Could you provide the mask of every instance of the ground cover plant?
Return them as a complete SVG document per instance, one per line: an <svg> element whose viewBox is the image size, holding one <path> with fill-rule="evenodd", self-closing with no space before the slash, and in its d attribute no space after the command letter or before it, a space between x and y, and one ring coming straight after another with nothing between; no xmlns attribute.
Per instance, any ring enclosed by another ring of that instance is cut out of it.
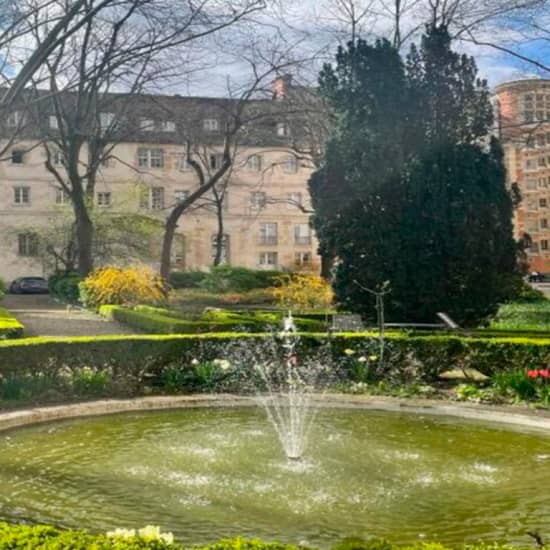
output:
<svg viewBox="0 0 550 550"><path fill-rule="evenodd" d="M123 529L117 529L107 534L91 534L85 531L65 530L50 526L39 525L33 526L0 523L0 547L12 550L69 550L226 550L296 550L305 549L304 546L240 538L223 540L206 545L198 546L183 545L174 540L170 533L164 533L157 527L150 526L136 531ZM441 544L426 542L421 542L411 545L396 545L386 541L377 539L366 540L357 538L350 538L334 545L331 550L451 550ZM476 545L464 545L461 550L520 550L529 546L513 546L501 544L480 543Z"/></svg>

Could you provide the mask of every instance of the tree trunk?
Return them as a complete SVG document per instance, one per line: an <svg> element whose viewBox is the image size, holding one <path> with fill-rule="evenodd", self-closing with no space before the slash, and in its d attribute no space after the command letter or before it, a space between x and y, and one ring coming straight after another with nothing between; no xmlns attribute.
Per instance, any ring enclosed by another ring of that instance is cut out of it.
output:
<svg viewBox="0 0 550 550"><path fill-rule="evenodd" d="M161 252L160 275L164 280L168 280L171 267L171 252L179 215L174 215L174 210L166 220Z"/></svg>
<svg viewBox="0 0 550 550"><path fill-rule="evenodd" d="M329 282L332 280L332 270L334 262L334 256L332 252L322 252L321 255L321 274L320 272L322 278Z"/></svg>
<svg viewBox="0 0 550 550"><path fill-rule="evenodd" d="M217 212L217 226L216 243L215 241L216 249L213 264L215 266L221 265L224 240L224 233L223 210L223 202L217 202L216 206Z"/></svg>
<svg viewBox="0 0 550 550"><path fill-rule="evenodd" d="M93 269L93 247L94 227L93 223L85 206L83 201L76 201L74 206L76 222L76 234L78 245L78 272L81 277L86 277Z"/></svg>

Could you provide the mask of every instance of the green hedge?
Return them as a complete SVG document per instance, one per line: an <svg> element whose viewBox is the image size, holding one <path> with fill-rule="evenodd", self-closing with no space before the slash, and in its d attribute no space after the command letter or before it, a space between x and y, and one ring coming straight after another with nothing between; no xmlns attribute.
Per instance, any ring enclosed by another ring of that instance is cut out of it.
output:
<svg viewBox="0 0 550 550"><path fill-rule="evenodd" d="M92 337L71 337L61 338L43 337L0 341L0 375L38 370L45 373L64 367L71 368L89 367L98 368L112 368L119 373L125 372L137 376L148 369L162 366L186 356L196 357L210 350L211 357L224 357L224 351L237 342L245 342L250 346L263 346L271 334L228 333L161 335L107 335ZM546 366L550 360L550 339L504 338L467 338L447 336L410 337L406 335L391 334L387 339L388 358L395 369L406 371L415 370L415 376L420 380L432 381L443 371L453 368L474 368L487 375L506 369L528 368ZM376 347L376 339L372 333L334 334L327 344L333 359L348 357L345 350L352 350L356 357ZM313 353L326 342L326 334L301 333L298 351L303 357Z"/></svg>
<svg viewBox="0 0 550 550"><path fill-rule="evenodd" d="M235 539L225 540L202 546L185 546L176 542L169 543L156 539L111 537L102 534L96 535L84 531L64 530L49 526L10 525L6 523L0 523L0 548L14 550L201 550L306 550L306 547L276 542L266 542L259 540ZM410 545L396 545L386 541L377 539L366 540L355 538L350 538L334 545L331 550L451 550L441 544L426 542L421 542ZM473 545L461 545L462 550L514 550L527 549L528 546L513 546L494 543L481 543Z"/></svg>
<svg viewBox="0 0 550 550"><path fill-rule="evenodd" d="M283 314L279 312L256 312L238 313L222 310L212 310L192 319L186 318L182 312L170 309L141 305L131 309L120 306L101 306L99 312L104 316L121 322L139 331L156 334L178 334L216 332L268 332L281 326ZM312 319L295 317L295 323L298 329L305 332L318 332L326 330L326 324Z"/></svg>
<svg viewBox="0 0 550 550"><path fill-rule="evenodd" d="M24 326L8 311L6 309L0 308L0 339L9 338L19 338L23 336Z"/></svg>

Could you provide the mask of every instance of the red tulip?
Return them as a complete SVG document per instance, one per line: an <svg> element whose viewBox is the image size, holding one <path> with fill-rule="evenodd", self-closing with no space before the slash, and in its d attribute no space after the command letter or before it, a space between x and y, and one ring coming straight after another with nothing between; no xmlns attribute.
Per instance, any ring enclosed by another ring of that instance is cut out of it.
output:
<svg viewBox="0 0 550 550"><path fill-rule="evenodd" d="M539 370L539 376L543 378L549 378L550 376L550 371L547 369L542 369L544 370Z"/></svg>
<svg viewBox="0 0 550 550"><path fill-rule="evenodd" d="M537 378L538 374L538 371L536 370L528 370L527 372L527 376L530 378Z"/></svg>

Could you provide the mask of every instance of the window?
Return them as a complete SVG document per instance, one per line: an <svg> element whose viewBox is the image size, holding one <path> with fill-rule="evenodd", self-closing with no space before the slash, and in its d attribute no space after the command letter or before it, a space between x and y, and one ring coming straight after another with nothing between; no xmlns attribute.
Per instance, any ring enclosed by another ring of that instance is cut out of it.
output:
<svg viewBox="0 0 550 550"><path fill-rule="evenodd" d="M294 226L294 238L295 244L302 245L311 245L311 231L309 225L305 223L301 223L303 224L298 224Z"/></svg>
<svg viewBox="0 0 550 550"><path fill-rule="evenodd" d="M205 131L214 132L219 130L219 123L218 119L209 118L203 120L203 128Z"/></svg>
<svg viewBox="0 0 550 550"><path fill-rule="evenodd" d="M221 153L214 153L216 154L211 154L209 157L209 167L210 169L215 171L220 170L223 164L224 159L224 155Z"/></svg>
<svg viewBox="0 0 550 550"><path fill-rule="evenodd" d="M160 121L158 127L159 125L159 130L165 132L175 132L176 128L175 121L166 120L164 121Z"/></svg>
<svg viewBox="0 0 550 550"><path fill-rule="evenodd" d="M298 169L298 162L295 156L289 156L285 161L283 165L283 169L285 173L294 174L292 173L297 173Z"/></svg>
<svg viewBox="0 0 550 550"><path fill-rule="evenodd" d="M525 111L524 114L524 119L526 123L530 123L534 122L534 115L533 111Z"/></svg>
<svg viewBox="0 0 550 550"><path fill-rule="evenodd" d="M277 223L262 223L260 226L260 244L265 245L276 245L278 241L278 227Z"/></svg>
<svg viewBox="0 0 550 550"><path fill-rule="evenodd" d="M138 166L141 168L164 168L164 150L156 148L138 148Z"/></svg>
<svg viewBox="0 0 550 550"><path fill-rule="evenodd" d="M6 126L10 128L16 128L22 125L23 121L23 116L21 112L19 111L13 111L7 115L6 122Z"/></svg>
<svg viewBox="0 0 550 550"><path fill-rule="evenodd" d="M98 192L97 195L97 202L98 206L107 207L111 205L111 201L112 197L111 192Z"/></svg>
<svg viewBox="0 0 550 550"><path fill-rule="evenodd" d="M540 250L539 249L538 243L534 242L533 241L529 247L529 252L532 253L536 253Z"/></svg>
<svg viewBox="0 0 550 550"><path fill-rule="evenodd" d="M291 192L293 193L288 193L288 199L287 208L291 210L294 210L302 206L302 193L298 192Z"/></svg>
<svg viewBox="0 0 550 550"><path fill-rule="evenodd" d="M534 199L530 199L528 200L527 201L527 210L537 210L538 208L538 204Z"/></svg>
<svg viewBox="0 0 550 550"><path fill-rule="evenodd" d="M543 229L547 229L548 227L548 219L546 218L542 218L540 221L540 228Z"/></svg>
<svg viewBox="0 0 550 550"><path fill-rule="evenodd" d="M26 205L30 204L30 187L26 186L13 186L14 196L14 205Z"/></svg>
<svg viewBox="0 0 550 550"><path fill-rule="evenodd" d="M155 125L154 120L146 118L142 118L139 120L139 124L140 130L145 131L150 131L154 130Z"/></svg>
<svg viewBox="0 0 550 550"><path fill-rule="evenodd" d="M262 169L263 160L261 155L255 154L256 155L252 155L247 159L246 166L247 170L250 171L256 172L260 172Z"/></svg>
<svg viewBox="0 0 550 550"><path fill-rule="evenodd" d="M539 207L544 208L548 207L547 206L547 199L545 198L540 198L539 201Z"/></svg>
<svg viewBox="0 0 550 550"><path fill-rule="evenodd" d="M546 157L539 157L538 160L538 166L541 167L545 167L546 165Z"/></svg>
<svg viewBox="0 0 550 550"><path fill-rule="evenodd" d="M544 121L545 117L545 115L544 111L540 110L537 110L536 113L536 120L539 121Z"/></svg>
<svg viewBox="0 0 550 550"><path fill-rule="evenodd" d="M59 128L57 116L53 115L50 115L49 118L49 128L52 129L57 129Z"/></svg>
<svg viewBox="0 0 550 550"><path fill-rule="evenodd" d="M18 235L18 255L21 256L30 257L37 256L38 252L38 239L36 234L30 233L23 233Z"/></svg>
<svg viewBox="0 0 550 550"><path fill-rule="evenodd" d="M226 234L221 235L221 249L220 264L229 264L229 251L230 237ZM212 247L212 261L214 261L216 257L218 248L217 246L218 240L218 234L214 234L211 239Z"/></svg>
<svg viewBox="0 0 550 550"><path fill-rule="evenodd" d="M155 210L159 210L164 208L164 187L153 187L151 190L151 209Z"/></svg>
<svg viewBox="0 0 550 550"><path fill-rule="evenodd" d="M265 208L267 199L266 194L265 192L252 192L251 195L251 202L252 208L256 209L260 209Z"/></svg>
<svg viewBox="0 0 550 550"><path fill-rule="evenodd" d="M535 141L532 137L528 137L526 141L526 146L529 148L535 148L536 144L535 145Z"/></svg>
<svg viewBox="0 0 550 550"><path fill-rule="evenodd" d="M100 127L102 130L106 130L110 128L111 128L115 120L115 113L103 112L99 114Z"/></svg>
<svg viewBox="0 0 550 550"><path fill-rule="evenodd" d="M261 252L259 255L259 261L258 263L260 267L276 267L278 264L278 256L277 252L272 251L270 252Z"/></svg>
<svg viewBox="0 0 550 550"><path fill-rule="evenodd" d="M175 190L174 195L176 203L178 203L182 202L188 198L189 196L189 191L187 190Z"/></svg>
<svg viewBox="0 0 550 550"><path fill-rule="evenodd" d="M528 170L534 170L537 168L537 164L536 159L531 159L526 159L525 164L525 169Z"/></svg>
<svg viewBox="0 0 550 550"><path fill-rule="evenodd" d="M526 179L526 189L529 190L536 190L537 186L537 181L532 179L528 179L527 181Z"/></svg>
<svg viewBox="0 0 550 550"><path fill-rule="evenodd" d="M289 135L289 129L288 125L284 122L278 122L276 126L276 130L277 136L281 137L285 137Z"/></svg>
<svg viewBox="0 0 550 550"><path fill-rule="evenodd" d="M52 155L52 160L53 164L58 166L60 165L64 165L65 161L64 156L62 152L58 150L55 150Z"/></svg>
<svg viewBox="0 0 550 550"><path fill-rule="evenodd" d="M536 143L538 147L544 147L546 144L546 139L545 134L538 134L536 137Z"/></svg>
<svg viewBox="0 0 550 550"><path fill-rule="evenodd" d="M548 250L548 240L541 240L540 245L541 250Z"/></svg>
<svg viewBox="0 0 550 550"><path fill-rule="evenodd" d="M68 194L65 190L60 188L56 188L56 192L55 203L58 205L64 205L69 203L70 202L70 198Z"/></svg>
<svg viewBox="0 0 550 550"><path fill-rule="evenodd" d="M312 263L312 256L311 252L307 251L309 252L296 252L295 255L295 264L297 267L310 266Z"/></svg>
<svg viewBox="0 0 550 550"><path fill-rule="evenodd" d="M12 164L23 164L24 162L24 154L25 154L23 150L14 149L11 153L11 160Z"/></svg>

